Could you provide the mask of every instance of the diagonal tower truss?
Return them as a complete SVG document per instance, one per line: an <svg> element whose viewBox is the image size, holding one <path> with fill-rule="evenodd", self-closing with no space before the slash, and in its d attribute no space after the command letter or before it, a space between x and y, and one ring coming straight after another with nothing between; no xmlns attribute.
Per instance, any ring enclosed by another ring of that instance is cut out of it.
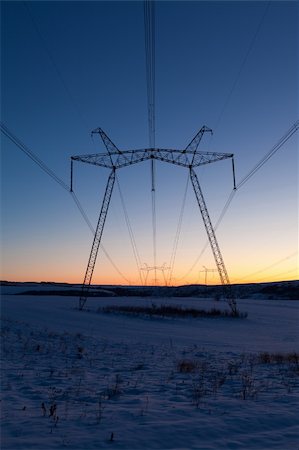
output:
<svg viewBox="0 0 299 450"><path fill-rule="evenodd" d="M108 179L100 213L95 233L79 300L79 309L82 310L87 300L89 290L107 215L115 181L115 173L117 169L149 160L157 160L187 168L189 171L191 181L213 254L226 299L233 313L237 315L237 309L235 297L234 297L225 265L199 182L194 168L230 158L232 161L234 184L234 190L235 188L234 165L233 154L213 152L203 152L198 150L199 145L204 133L208 132L213 133L210 128L203 126L184 150L170 149L150 148L146 149L122 150L118 149L103 130L99 127L91 132L99 134L108 152L85 155L71 156L71 192L73 178L72 173L73 161L78 161L102 167L110 168L111 172Z"/></svg>

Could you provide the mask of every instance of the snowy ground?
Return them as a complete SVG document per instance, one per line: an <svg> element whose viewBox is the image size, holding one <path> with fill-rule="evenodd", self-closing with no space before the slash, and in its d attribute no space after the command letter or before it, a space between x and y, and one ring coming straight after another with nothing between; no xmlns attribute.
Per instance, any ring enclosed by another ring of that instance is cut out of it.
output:
<svg viewBox="0 0 299 450"><path fill-rule="evenodd" d="M295 301L242 300L239 304L241 311L248 311L248 319L211 318L207 319L162 319L97 313L98 307L110 304L151 304L151 302L203 307L226 306L207 299L168 299L108 298L90 299L87 303L88 311L78 312L76 299L72 297L44 297L8 295L2 294L2 358L1 439L2 449L95 449L104 448L127 449L299 449L299 428L297 415L299 403L298 317L299 303ZM4 292L14 292L12 288L7 287Z"/></svg>

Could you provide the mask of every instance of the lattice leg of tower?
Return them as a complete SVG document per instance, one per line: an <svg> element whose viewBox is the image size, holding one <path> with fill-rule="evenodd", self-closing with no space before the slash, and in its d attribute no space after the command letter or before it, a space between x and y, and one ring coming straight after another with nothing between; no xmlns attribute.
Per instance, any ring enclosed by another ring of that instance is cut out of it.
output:
<svg viewBox="0 0 299 450"><path fill-rule="evenodd" d="M79 309L82 310L87 300L87 296L90 286L92 278L97 256L105 223L115 180L115 169L113 169L108 179L105 194L104 196L95 234L88 262L84 280L82 287L81 295L79 301Z"/></svg>
<svg viewBox="0 0 299 450"><path fill-rule="evenodd" d="M236 302L232 289L224 262L220 250L216 237L208 212L207 208L201 188L199 182L198 178L193 168L191 166L190 171L190 177L201 213L210 244L214 257L220 278L224 290L224 294L232 311L234 315L238 314Z"/></svg>

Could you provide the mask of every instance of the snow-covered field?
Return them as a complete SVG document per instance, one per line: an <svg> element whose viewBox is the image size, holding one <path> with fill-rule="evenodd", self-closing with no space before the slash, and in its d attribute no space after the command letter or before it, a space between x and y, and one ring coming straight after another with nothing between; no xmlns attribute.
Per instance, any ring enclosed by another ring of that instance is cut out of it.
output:
<svg viewBox="0 0 299 450"><path fill-rule="evenodd" d="M292 301L243 300L239 302L240 311L248 311L248 319L213 318L191 319L150 318L98 313L97 308L109 304L140 304L163 303L205 308L226 306L207 299L178 298L174 299L108 298L88 299L86 312L77 310L77 299L73 297L26 296L6 295L15 288L6 287L2 296L2 346L1 449L97 449L104 448L127 449L292 449L299 450L298 408L299 404L299 333L298 328L299 302Z"/></svg>

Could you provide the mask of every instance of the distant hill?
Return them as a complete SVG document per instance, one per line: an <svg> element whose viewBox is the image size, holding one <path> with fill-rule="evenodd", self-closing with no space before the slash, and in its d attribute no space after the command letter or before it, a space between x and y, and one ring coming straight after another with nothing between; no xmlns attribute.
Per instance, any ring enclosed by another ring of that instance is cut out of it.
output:
<svg viewBox="0 0 299 450"><path fill-rule="evenodd" d="M175 287L155 286L146 286L96 285L91 286L88 296L97 297L119 296L150 297L197 297L202 298L206 297L211 298L220 299L222 295L222 285L213 286L199 285L195 284ZM270 300L299 300L299 280L293 281L285 281L266 283L260 283L240 284L232 285L237 298L258 298ZM80 296L81 290L81 285L75 284L48 282L43 282L39 283L33 282L26 282L22 283L18 282L0 281L1 289L1 293L24 295L45 295Z"/></svg>

